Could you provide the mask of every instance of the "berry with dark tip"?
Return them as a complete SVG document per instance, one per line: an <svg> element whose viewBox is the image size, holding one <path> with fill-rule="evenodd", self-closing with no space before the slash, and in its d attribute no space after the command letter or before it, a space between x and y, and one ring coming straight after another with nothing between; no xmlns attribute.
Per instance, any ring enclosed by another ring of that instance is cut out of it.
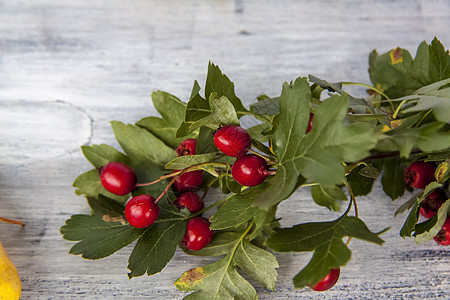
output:
<svg viewBox="0 0 450 300"><path fill-rule="evenodd" d="M106 190L114 194L122 196L128 194L134 190L137 182L137 178L135 173L131 167L125 164L118 162L110 162L100 169L100 177L101 183Z"/></svg>
<svg viewBox="0 0 450 300"><path fill-rule="evenodd" d="M441 245L446 246L450 245L450 217L447 217L447 218L443 226L437 235L433 238L438 245Z"/></svg>
<svg viewBox="0 0 450 300"><path fill-rule="evenodd" d="M145 228L151 225L155 222L159 215L159 206L155 202L155 198L149 195L144 194L135 197L129 200L126 205L125 210L125 217L130 224L131 225L137 228Z"/></svg>
<svg viewBox="0 0 450 300"><path fill-rule="evenodd" d="M191 155L195 155L196 153L196 147L197 139L191 138L192 139L187 139L185 140L181 143L180 144L176 150L177 156Z"/></svg>
<svg viewBox="0 0 450 300"><path fill-rule="evenodd" d="M214 136L214 143L217 148L225 154L232 157L241 157L247 153L251 146L251 139L249 135L246 130L239 126L233 125L226 125L217 131Z"/></svg>
<svg viewBox="0 0 450 300"><path fill-rule="evenodd" d="M182 193L198 189L202 186L202 170L194 170L196 171L192 171L184 173L175 180L174 185L175 190L179 193Z"/></svg>
<svg viewBox="0 0 450 300"><path fill-rule="evenodd" d="M202 217L194 217L188 221L187 225L186 232L181 242L188 250L197 251L202 249L210 242L212 238L214 233L212 229L210 229L210 222L206 219Z"/></svg>
<svg viewBox="0 0 450 300"><path fill-rule="evenodd" d="M436 168L435 164L428 162L414 162L405 170L404 179L407 185L411 187L419 189L423 189L430 183L436 179L434 175Z"/></svg>
<svg viewBox="0 0 450 300"><path fill-rule="evenodd" d="M435 215L440 207L447 199L447 197L444 191L440 189L436 189L438 190L435 190L426 197L423 201L421 205L420 211L421 215L425 217L426 218L430 218Z"/></svg>
<svg viewBox="0 0 450 300"><path fill-rule="evenodd" d="M258 185L264 181L268 174L268 165L265 159L253 154L248 154L236 160L232 167L232 175L235 180L240 184L244 186L254 186Z"/></svg>
<svg viewBox="0 0 450 300"><path fill-rule="evenodd" d="M204 207L204 202L202 198L197 194L193 192L185 192L177 197L176 202L175 200L175 205L180 208L186 208L192 213L194 213L203 209Z"/></svg>
<svg viewBox="0 0 450 300"><path fill-rule="evenodd" d="M316 284L313 286L309 285L313 290L318 291L324 291L328 290L334 286L337 282L339 278L340 274L340 268L336 268L338 269L331 269L329 273L322 279Z"/></svg>

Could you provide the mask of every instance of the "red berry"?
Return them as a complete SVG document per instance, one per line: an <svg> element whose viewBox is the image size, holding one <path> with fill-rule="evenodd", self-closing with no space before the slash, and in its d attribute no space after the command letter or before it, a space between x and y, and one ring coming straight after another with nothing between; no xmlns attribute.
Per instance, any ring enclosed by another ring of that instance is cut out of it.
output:
<svg viewBox="0 0 450 300"><path fill-rule="evenodd" d="M235 180L240 184L244 186L256 186L264 181L268 174L268 165L266 161L262 158L256 155L252 154L248 154L236 160L232 167L232 175Z"/></svg>
<svg viewBox="0 0 450 300"><path fill-rule="evenodd" d="M310 113L310 116L308 126L306 132L307 133L309 133L312 128L312 121L314 114L312 113Z"/></svg>
<svg viewBox="0 0 450 300"><path fill-rule="evenodd" d="M206 219L202 217L196 217L188 220L186 232L181 242L188 250L197 251L203 249L211 240L213 236L213 230L210 229L210 222Z"/></svg>
<svg viewBox="0 0 450 300"><path fill-rule="evenodd" d="M325 291L333 287L337 282L339 278L340 274L340 270L339 268L337 269L331 269L329 273L315 285L312 288L310 284L309 286L314 290L317 291Z"/></svg>
<svg viewBox="0 0 450 300"><path fill-rule="evenodd" d="M438 210L445 200L447 200L447 197L444 191L440 189L436 189L438 190L435 190L426 197L423 201L421 205L420 212L425 218L430 218L436 214Z"/></svg>
<svg viewBox="0 0 450 300"><path fill-rule="evenodd" d="M174 186L177 192L181 193L186 192L193 190L198 189L202 186L202 170L198 170L194 171L188 172L182 174L174 183Z"/></svg>
<svg viewBox="0 0 450 300"><path fill-rule="evenodd" d="M431 182L436 180L434 174L437 167L432 163L428 162L414 162L405 170L404 179L407 185L414 188L423 189Z"/></svg>
<svg viewBox="0 0 450 300"><path fill-rule="evenodd" d="M122 196L128 194L134 190L137 180L136 174L131 167L125 164L118 162L110 162L100 170L100 177L101 183L105 189L114 194Z"/></svg>
<svg viewBox="0 0 450 300"><path fill-rule="evenodd" d="M232 157L240 157L245 154L250 149L251 145L251 139L249 135L246 130L239 126L233 125L228 125L221 128L215 133L214 138L214 143L217 148L225 154Z"/></svg>
<svg viewBox="0 0 450 300"><path fill-rule="evenodd" d="M450 217L447 217L447 218L442 228L437 235L433 238L439 246L440 245L446 246L450 245Z"/></svg>
<svg viewBox="0 0 450 300"><path fill-rule="evenodd" d="M195 155L196 153L196 147L197 139L192 139L194 138L190 139L187 139L185 140L181 143L180 144L176 150L177 156L191 155Z"/></svg>
<svg viewBox="0 0 450 300"><path fill-rule="evenodd" d="M149 226L155 222L159 215L159 206L155 202L155 198L149 195L144 194L135 197L129 200L126 205L125 210L125 217L130 224L131 225L137 228L144 228Z"/></svg>
<svg viewBox="0 0 450 300"><path fill-rule="evenodd" d="M186 192L177 197L175 204L180 208L186 208L191 212L193 213L202 210L204 207L204 203L202 198L197 194L193 192Z"/></svg>

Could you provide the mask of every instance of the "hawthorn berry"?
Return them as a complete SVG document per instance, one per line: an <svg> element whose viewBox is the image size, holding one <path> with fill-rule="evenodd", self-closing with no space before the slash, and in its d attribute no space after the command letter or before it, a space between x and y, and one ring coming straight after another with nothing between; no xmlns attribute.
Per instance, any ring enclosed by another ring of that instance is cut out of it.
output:
<svg viewBox="0 0 450 300"><path fill-rule="evenodd" d="M202 198L197 194L193 192L185 192L177 197L176 202L175 200L175 205L180 208L186 208L192 213L202 210L204 207L204 203Z"/></svg>
<svg viewBox="0 0 450 300"><path fill-rule="evenodd" d="M318 291L325 291L333 287L337 282L339 278L340 274L340 268L336 268L338 269L331 269L329 273L322 279L319 282L313 286L311 286L311 284L307 285L313 289L313 290Z"/></svg>
<svg viewBox="0 0 450 300"><path fill-rule="evenodd" d="M226 125L217 131L214 136L214 143L217 148L225 154L232 157L241 157L247 153L251 146L251 139L249 135L246 130L239 126L233 125Z"/></svg>
<svg viewBox="0 0 450 300"><path fill-rule="evenodd" d="M435 164L430 162L414 162L405 170L404 179L408 186L419 189L423 189L430 183L436 179L434 175L436 168Z"/></svg>
<svg viewBox="0 0 450 300"><path fill-rule="evenodd" d="M262 158L256 155L252 154L248 154L240 158L235 161L232 167L232 175L235 180L240 184L244 186L254 186L258 185L264 181L268 174L268 165L266 161Z"/></svg>
<svg viewBox="0 0 450 300"><path fill-rule="evenodd" d="M307 133L309 133L312 128L312 122L314 114L312 113L310 113L310 116L308 126L306 132Z"/></svg>
<svg viewBox="0 0 450 300"><path fill-rule="evenodd" d="M212 238L214 233L212 229L210 229L210 222L206 219L202 217L194 217L188 221L187 226L186 232L181 242L188 250L197 251L202 249L210 242Z"/></svg>
<svg viewBox="0 0 450 300"><path fill-rule="evenodd" d="M192 171L184 173L176 179L174 183L174 187L177 192L182 193L197 189L199 189L202 185L202 170L194 170L196 171ZM178 171L180 170L175 170Z"/></svg>
<svg viewBox="0 0 450 300"><path fill-rule="evenodd" d="M447 217L445 222L443 226L437 235L433 238L439 246L440 245L446 246L450 245L450 217Z"/></svg>
<svg viewBox="0 0 450 300"><path fill-rule="evenodd" d="M191 155L195 155L196 153L196 147L197 139L191 138L192 139L187 139L185 140L181 143L180 144L176 150L177 156Z"/></svg>
<svg viewBox="0 0 450 300"><path fill-rule="evenodd" d="M426 197L423 201L421 205L420 211L421 215L425 217L426 218L430 218L435 215L440 207L447 198L447 197L444 191L440 189L436 189Z"/></svg>
<svg viewBox="0 0 450 300"><path fill-rule="evenodd" d="M149 226L155 222L159 215L159 206L155 202L155 198L149 195L144 194L135 197L129 200L126 205L125 210L125 217L130 224L131 225L137 228L144 228Z"/></svg>
<svg viewBox="0 0 450 300"><path fill-rule="evenodd" d="M100 169L100 177L101 183L105 189L114 194L122 196L128 194L134 190L137 181L137 177L135 173L131 167L125 164L118 162L110 162Z"/></svg>

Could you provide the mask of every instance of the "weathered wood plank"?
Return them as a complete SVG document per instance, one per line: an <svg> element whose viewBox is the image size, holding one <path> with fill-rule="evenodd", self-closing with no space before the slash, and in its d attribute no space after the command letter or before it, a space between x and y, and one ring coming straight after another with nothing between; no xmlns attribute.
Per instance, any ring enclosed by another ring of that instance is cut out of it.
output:
<svg viewBox="0 0 450 300"><path fill-rule="evenodd" d="M27 1L0 0L0 216L25 220L25 229L0 223L0 238L23 279L23 299L126 299L142 297L153 299L179 299L184 295L171 284L184 270L204 264L208 260L190 257L179 251L174 259L161 274L127 280L126 266L131 247L101 261L88 261L66 254L72 243L63 240L58 229L71 214L89 212L85 200L74 195L71 185L76 176L90 168L78 149L84 143L108 143L116 146L108 121L115 120L132 123L145 116L156 114L149 97L152 90L163 89L185 100L189 94L194 79L204 82L207 63L211 58L235 82L238 96L248 105L260 93L278 95L283 81L310 73L329 80L367 81L367 54L374 48L385 51L398 45L414 51L421 40L432 40L435 35L450 48L450 5L449 1L263 1L118 1L62 1L49 0ZM310 256L302 254L277 255L280 261L279 281L274 294L257 285L261 299L292 299L301 298L328 299L449 298L450 259L448 249L436 246L433 242L418 245L397 236L405 215L394 218L392 213L407 197L392 203L377 185L372 195L359 199L360 215L372 230L381 230L386 226L393 226L383 237L387 243L381 247L352 240L353 259L342 271L341 279L332 291L318 294L307 289L296 291L292 288L291 279L307 261ZM285 225L320 218L331 219L334 215L314 204L306 190L298 192L281 206L279 212Z"/></svg>

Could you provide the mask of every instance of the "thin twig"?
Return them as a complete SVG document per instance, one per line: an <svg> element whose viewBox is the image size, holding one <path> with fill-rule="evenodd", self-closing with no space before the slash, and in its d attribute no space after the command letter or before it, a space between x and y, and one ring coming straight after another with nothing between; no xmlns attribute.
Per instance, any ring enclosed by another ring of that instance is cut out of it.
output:
<svg viewBox="0 0 450 300"><path fill-rule="evenodd" d="M23 221L10 219L6 218L0 217L0 221L11 224L22 225L20 226L25 226L25 223Z"/></svg>

